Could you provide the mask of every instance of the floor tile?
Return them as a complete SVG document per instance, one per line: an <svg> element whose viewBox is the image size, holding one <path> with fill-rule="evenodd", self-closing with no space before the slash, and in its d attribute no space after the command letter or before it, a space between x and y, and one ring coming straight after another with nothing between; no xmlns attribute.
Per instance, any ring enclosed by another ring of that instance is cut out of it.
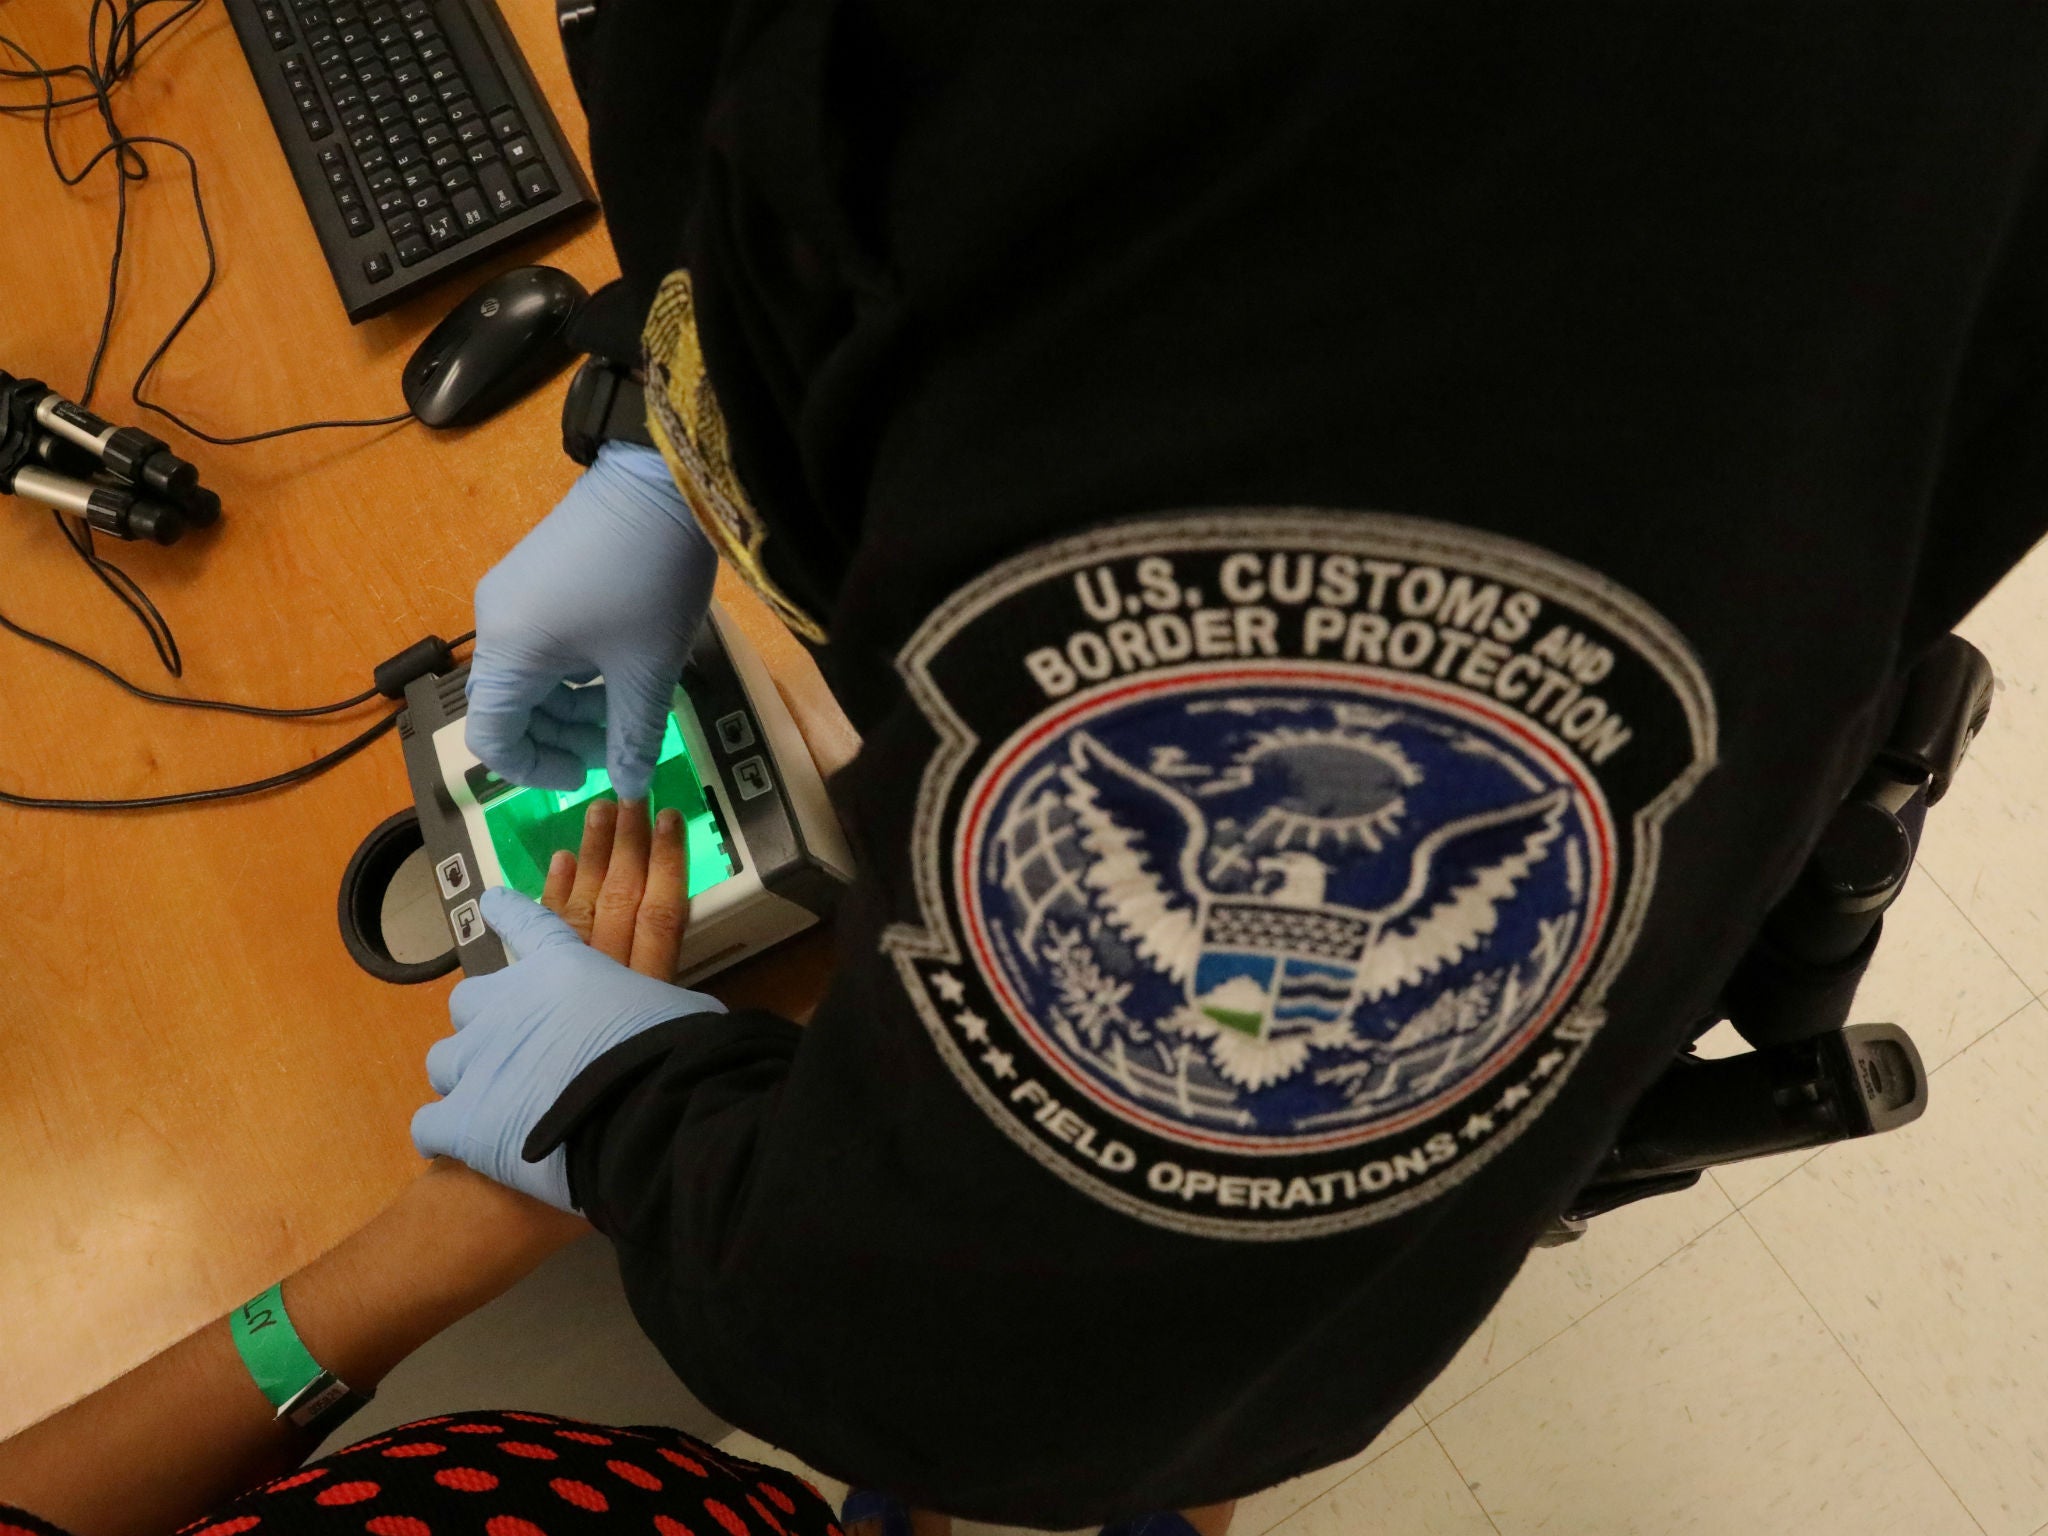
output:
<svg viewBox="0 0 2048 1536"><path fill-rule="evenodd" d="M1740 1216L1728 1220L1429 1426L1503 1535L1642 1536L1976 1536L1975 1525Z"/></svg>
<svg viewBox="0 0 2048 1536"><path fill-rule="evenodd" d="M1414 1434L1277 1526L1270 1536L1495 1536L1495 1529L1432 1434L1425 1430Z"/></svg>
<svg viewBox="0 0 2048 1536"><path fill-rule="evenodd" d="M1416 1403L1425 1419L1433 1418L1490 1381L1684 1247L1733 1211L1729 1200L1711 1180L1703 1180L1693 1190L1640 1202L1594 1219L1578 1242L1555 1248L1535 1250L1490 1315Z"/></svg>
<svg viewBox="0 0 2048 1536"><path fill-rule="evenodd" d="M1232 1536L1262 1536L1298 1511L1365 1468L1422 1429L1423 1420L1413 1407L1405 1408L1367 1448L1349 1459L1301 1476L1241 1501L1233 1521Z"/></svg>
<svg viewBox="0 0 2048 1536"><path fill-rule="evenodd" d="M1900 1132L1834 1148L1756 1201L1744 1214L1990 1536L2028 1536L2048 1521L2048 1196L2048 1009L2036 1003L1938 1073L1931 1106L1924 1119Z"/></svg>
<svg viewBox="0 0 2048 1536"><path fill-rule="evenodd" d="M1978 933L1924 869L1917 871L1887 916L1883 935L1855 1000L1852 1021L1895 1022L1908 1029L1930 1073L2024 1006L2032 996L2030 988ZM1738 1205L1745 1204L1816 1154L1810 1150L1735 1164L1714 1170L1711 1175ZM1701 1055L1720 1056L1749 1049L1725 1022L1700 1041Z"/></svg>
<svg viewBox="0 0 2048 1536"><path fill-rule="evenodd" d="M1958 628L1990 658L1998 683L1989 724L1973 746L1949 796L1931 813L1920 859L1962 910L2037 993L2048 990L2048 830L2048 783L2039 766L2048 758L2048 544L2034 551Z"/></svg>

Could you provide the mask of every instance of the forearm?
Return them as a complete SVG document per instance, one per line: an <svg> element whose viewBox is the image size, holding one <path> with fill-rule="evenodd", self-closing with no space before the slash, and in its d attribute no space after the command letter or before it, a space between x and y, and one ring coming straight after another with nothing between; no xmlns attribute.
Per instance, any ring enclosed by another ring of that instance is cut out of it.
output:
<svg viewBox="0 0 2048 1536"><path fill-rule="evenodd" d="M235 1350L226 1319L220 1318L95 1393L0 1445L0 1503L13 1503L83 1536L138 1536L177 1528L257 1482L299 1462L312 1448L309 1435L279 1422ZM283 1296L294 1325L312 1357L357 1389L372 1387L414 1348L510 1286L578 1228L455 1164L436 1164L364 1228L287 1279Z"/></svg>

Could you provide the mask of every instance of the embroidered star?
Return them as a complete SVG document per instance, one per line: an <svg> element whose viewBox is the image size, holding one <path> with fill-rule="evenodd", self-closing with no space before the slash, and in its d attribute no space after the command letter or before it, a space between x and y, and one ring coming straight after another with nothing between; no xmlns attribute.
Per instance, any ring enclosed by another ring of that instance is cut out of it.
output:
<svg viewBox="0 0 2048 1536"><path fill-rule="evenodd" d="M1006 1079L1016 1075L1013 1058L1010 1054L991 1045L982 1055L981 1059L997 1079Z"/></svg>
<svg viewBox="0 0 2048 1536"><path fill-rule="evenodd" d="M1553 1050L1546 1053L1536 1061L1533 1067L1533 1075L1539 1078L1546 1077L1562 1065L1566 1058L1566 1053L1559 1050Z"/></svg>
<svg viewBox="0 0 2048 1536"><path fill-rule="evenodd" d="M1469 1141L1475 1141L1494 1132L1496 1126L1491 1116L1474 1112L1459 1132L1460 1136Z"/></svg>
<svg viewBox="0 0 2048 1536"><path fill-rule="evenodd" d="M1532 1091L1524 1084L1516 1083L1504 1091L1496 1108L1497 1112L1505 1113L1513 1110L1533 1097Z"/></svg>
<svg viewBox="0 0 2048 1536"><path fill-rule="evenodd" d="M940 971L933 974L931 980L933 988L949 1003L958 1004L964 997L964 986L951 971Z"/></svg>
<svg viewBox="0 0 2048 1536"><path fill-rule="evenodd" d="M988 1040L988 1026L986 1020L971 1010L962 1010L955 1018L956 1025L969 1040L977 1044L985 1044Z"/></svg>

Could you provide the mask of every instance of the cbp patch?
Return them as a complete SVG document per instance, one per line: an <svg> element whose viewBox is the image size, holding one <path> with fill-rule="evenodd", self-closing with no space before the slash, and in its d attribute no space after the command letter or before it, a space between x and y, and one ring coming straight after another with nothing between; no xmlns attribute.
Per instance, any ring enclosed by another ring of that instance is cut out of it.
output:
<svg viewBox="0 0 2048 1536"><path fill-rule="evenodd" d="M1395 516L1278 511L1148 519L1037 548L989 573L933 613L898 662L939 743L920 784L913 856L922 923L892 926L882 940L943 1057L990 1118L1042 1163L1116 1210L1182 1231L1244 1240L1340 1231L1412 1208L1473 1173L1544 1110L1602 1022L1604 994L1629 953L1655 877L1660 825L1715 761L1713 698L1694 657L1670 624L1606 579L1527 544Z"/></svg>

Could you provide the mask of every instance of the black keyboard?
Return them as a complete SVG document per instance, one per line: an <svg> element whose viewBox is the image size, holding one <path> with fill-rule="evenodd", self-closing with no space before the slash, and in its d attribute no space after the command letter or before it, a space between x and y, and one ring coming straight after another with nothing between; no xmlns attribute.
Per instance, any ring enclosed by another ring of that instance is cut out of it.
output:
<svg viewBox="0 0 2048 1536"><path fill-rule="evenodd" d="M492 0L224 0L352 323L362 321L516 241L595 206L595 200Z"/></svg>

